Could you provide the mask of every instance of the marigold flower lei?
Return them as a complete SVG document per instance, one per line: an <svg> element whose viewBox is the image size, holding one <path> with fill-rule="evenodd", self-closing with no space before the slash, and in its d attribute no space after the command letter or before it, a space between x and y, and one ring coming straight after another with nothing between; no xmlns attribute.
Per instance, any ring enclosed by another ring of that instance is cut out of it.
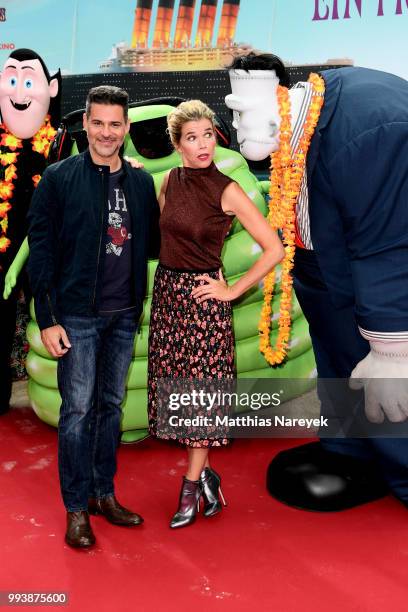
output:
<svg viewBox="0 0 408 612"><path fill-rule="evenodd" d="M7 236L8 222L8 213L12 207L9 201L12 199L13 191L15 186L13 181L18 178L16 164L19 153L17 150L23 147L22 140L18 138L9 132L4 124L0 124L0 130L2 131L0 143L0 164L5 168L4 179L0 180L0 252L5 252L12 242ZM55 136L56 131L50 123L50 116L47 115L41 127L31 140L32 146L32 150L43 155L47 158L50 146ZM40 175L34 175L32 179L35 188L40 180Z"/></svg>
<svg viewBox="0 0 408 612"><path fill-rule="evenodd" d="M287 355L291 326L292 286L293 280L291 273L294 264L295 242L296 205L306 164L306 159L311 140L318 122L324 99L324 79L313 72L307 81L312 84L312 97L303 127L303 131L295 151L291 151L292 128L291 123L291 104L287 88L278 85L277 94L281 120L279 149L271 155L271 182L268 221L275 230L281 229L285 253L281 266L281 293L277 340L275 349L271 346L270 335L273 293L276 277L274 269L264 278L264 299L259 326L261 351L270 365L279 365Z"/></svg>

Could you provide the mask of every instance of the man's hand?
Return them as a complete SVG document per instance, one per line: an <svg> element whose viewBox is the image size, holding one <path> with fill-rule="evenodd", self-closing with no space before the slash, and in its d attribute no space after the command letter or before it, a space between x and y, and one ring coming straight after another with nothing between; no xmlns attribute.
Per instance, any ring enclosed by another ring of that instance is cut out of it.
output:
<svg viewBox="0 0 408 612"><path fill-rule="evenodd" d="M56 326L48 327L41 331L41 338L44 345L47 350L52 356L57 358L62 356L67 353L67 352L71 346L66 333L64 329L61 325L54 325Z"/></svg>
<svg viewBox="0 0 408 612"><path fill-rule="evenodd" d="M134 158L128 157L129 156L124 156L124 159L133 167L131 168L139 169L144 168L144 164L140 162Z"/></svg>
<svg viewBox="0 0 408 612"><path fill-rule="evenodd" d="M392 422L396 423L405 421L408 417L408 343L402 342L375 342L370 342L371 351L364 359L359 362L352 372L350 379L350 387L355 390L364 388L365 396L365 411L368 421L375 423L383 423L385 415Z"/></svg>

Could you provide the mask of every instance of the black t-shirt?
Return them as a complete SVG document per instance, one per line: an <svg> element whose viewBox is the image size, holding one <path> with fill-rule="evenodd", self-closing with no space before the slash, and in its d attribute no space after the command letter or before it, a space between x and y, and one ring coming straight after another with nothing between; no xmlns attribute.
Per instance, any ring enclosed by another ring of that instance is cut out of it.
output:
<svg viewBox="0 0 408 612"><path fill-rule="evenodd" d="M104 314L130 309L135 306L133 294L131 244L132 237L131 218L127 208L124 194L120 184L120 180L123 173L122 169L109 175L108 227L105 242L105 255L103 285L99 313Z"/></svg>

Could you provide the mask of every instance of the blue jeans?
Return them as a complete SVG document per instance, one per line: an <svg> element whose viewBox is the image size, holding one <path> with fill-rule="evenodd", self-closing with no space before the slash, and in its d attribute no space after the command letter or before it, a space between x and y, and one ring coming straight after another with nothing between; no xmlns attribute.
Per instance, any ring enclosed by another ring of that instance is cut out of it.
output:
<svg viewBox="0 0 408 612"><path fill-rule="evenodd" d="M116 453L120 431L121 407L125 392L125 383L131 359L137 323L136 312L93 317L77 316L62 316L61 322L72 346L58 362L58 385L62 400L58 430L59 448L59 470L61 491L65 507L69 512L87 510L89 497L105 497L114 493L113 479L116 472Z"/></svg>

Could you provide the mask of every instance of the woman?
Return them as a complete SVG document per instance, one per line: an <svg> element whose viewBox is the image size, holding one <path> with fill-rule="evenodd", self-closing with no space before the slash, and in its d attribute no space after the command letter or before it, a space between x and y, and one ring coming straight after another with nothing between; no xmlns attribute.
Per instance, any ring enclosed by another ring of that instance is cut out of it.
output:
<svg viewBox="0 0 408 612"><path fill-rule="evenodd" d="M236 182L219 172L213 162L216 140L213 112L200 100L191 100L181 104L168 115L168 130L173 146L181 155L183 167L172 169L163 181L159 197L160 208L161 250L154 284L149 337L148 406L150 431L159 438L176 438L188 448L188 468L183 480L178 509L169 526L175 528L191 524L195 519L200 497L204 498L204 516L209 517L220 511L220 476L209 466L209 447L227 445L228 439L211 434L203 437L198 430L191 429L188 436L169 433L168 415L158 411L159 399L157 391L158 379L233 379L235 375L234 360L234 343L231 314L231 302L260 280L283 258L284 252L280 240L259 211ZM257 262L233 286L228 286L222 275L220 254L234 215L264 250Z"/></svg>

